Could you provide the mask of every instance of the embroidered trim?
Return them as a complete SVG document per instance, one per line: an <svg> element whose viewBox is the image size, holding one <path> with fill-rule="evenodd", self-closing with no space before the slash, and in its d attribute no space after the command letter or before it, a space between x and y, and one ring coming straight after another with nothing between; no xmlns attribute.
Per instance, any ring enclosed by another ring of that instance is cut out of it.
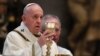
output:
<svg viewBox="0 0 100 56"><path fill-rule="evenodd" d="M17 30L12 30L18 33L21 37L27 41L29 41L24 35Z"/></svg>

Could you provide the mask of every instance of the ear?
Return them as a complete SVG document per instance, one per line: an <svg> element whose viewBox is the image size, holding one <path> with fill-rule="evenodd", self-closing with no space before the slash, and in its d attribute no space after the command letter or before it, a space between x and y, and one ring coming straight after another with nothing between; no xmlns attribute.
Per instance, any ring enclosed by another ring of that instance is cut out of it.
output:
<svg viewBox="0 0 100 56"><path fill-rule="evenodd" d="M22 20L24 23L25 19L25 15L22 15Z"/></svg>

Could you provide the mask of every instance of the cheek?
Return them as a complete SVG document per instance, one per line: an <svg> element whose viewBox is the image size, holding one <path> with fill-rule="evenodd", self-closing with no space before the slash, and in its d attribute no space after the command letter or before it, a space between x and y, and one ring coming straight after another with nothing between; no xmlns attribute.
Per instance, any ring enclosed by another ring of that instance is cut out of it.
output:
<svg viewBox="0 0 100 56"><path fill-rule="evenodd" d="M34 26L34 21L29 19L27 20L25 20L25 22L28 26L32 27L33 24Z"/></svg>
<svg viewBox="0 0 100 56"><path fill-rule="evenodd" d="M56 33L56 38L59 38L60 37L60 33Z"/></svg>
<svg viewBox="0 0 100 56"><path fill-rule="evenodd" d="M60 33L58 33L57 35L56 33L56 38L59 39L60 35Z"/></svg>
<svg viewBox="0 0 100 56"><path fill-rule="evenodd" d="M30 20L27 20L29 24L30 22L31 26L34 22L34 20L33 19L28 19Z"/></svg>
<svg viewBox="0 0 100 56"><path fill-rule="evenodd" d="M35 22L34 21L30 21L29 23L31 27L35 26Z"/></svg>
<svg viewBox="0 0 100 56"><path fill-rule="evenodd" d="M56 36L60 36L60 32L55 33L58 35Z"/></svg>

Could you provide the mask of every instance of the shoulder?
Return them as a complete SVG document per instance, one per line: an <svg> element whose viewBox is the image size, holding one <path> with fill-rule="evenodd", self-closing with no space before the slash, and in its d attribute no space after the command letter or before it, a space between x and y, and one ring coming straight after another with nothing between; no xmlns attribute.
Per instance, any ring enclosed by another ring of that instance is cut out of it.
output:
<svg viewBox="0 0 100 56"><path fill-rule="evenodd" d="M21 40L21 42L25 42L25 41L22 37L22 36L17 33L18 32L12 31L8 33L6 37L6 41L12 42L15 43L13 42L18 43L20 43Z"/></svg>
<svg viewBox="0 0 100 56"><path fill-rule="evenodd" d="M71 56L73 56L70 50L67 49L62 47L58 46L58 50L60 54L67 54Z"/></svg>
<svg viewBox="0 0 100 56"><path fill-rule="evenodd" d="M15 31L14 30L19 30L21 28L19 27L18 27L13 30L7 34L6 39L13 40L18 40L22 38L19 34Z"/></svg>
<svg viewBox="0 0 100 56"><path fill-rule="evenodd" d="M7 34L7 38L11 37L10 38L13 36L16 37L16 35L19 35L13 30L11 31ZM20 28L18 27L14 29Z"/></svg>
<svg viewBox="0 0 100 56"><path fill-rule="evenodd" d="M14 31L12 31L7 34L7 38L14 38L14 40L17 36L17 39L20 35L16 32Z"/></svg>
<svg viewBox="0 0 100 56"><path fill-rule="evenodd" d="M27 45L27 41L26 41L16 32L13 31L9 32L6 38L5 43L4 45L8 46L12 46L12 45L16 47L17 46L18 47L22 47Z"/></svg>

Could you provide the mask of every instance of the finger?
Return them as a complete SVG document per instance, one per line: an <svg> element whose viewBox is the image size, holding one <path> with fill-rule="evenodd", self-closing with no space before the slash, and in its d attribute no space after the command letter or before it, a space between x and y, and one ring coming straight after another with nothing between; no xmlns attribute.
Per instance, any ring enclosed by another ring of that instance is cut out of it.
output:
<svg viewBox="0 0 100 56"><path fill-rule="evenodd" d="M53 39L55 34L53 33L52 33L45 35L46 38L50 38Z"/></svg>
<svg viewBox="0 0 100 56"><path fill-rule="evenodd" d="M43 33L43 35L47 35L47 34L51 33L51 31L47 29L47 31L46 29Z"/></svg>

